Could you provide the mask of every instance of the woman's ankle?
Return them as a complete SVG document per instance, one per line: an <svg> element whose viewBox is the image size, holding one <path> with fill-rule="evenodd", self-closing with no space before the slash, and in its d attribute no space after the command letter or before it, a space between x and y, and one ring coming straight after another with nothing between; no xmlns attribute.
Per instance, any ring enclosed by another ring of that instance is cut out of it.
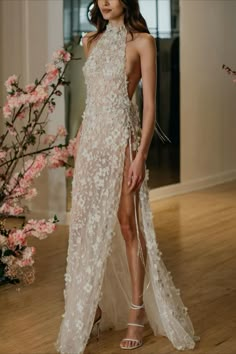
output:
<svg viewBox="0 0 236 354"><path fill-rule="evenodd" d="M132 299L131 305L132 304L135 306L140 306L144 305L143 300L143 298L135 297Z"/></svg>

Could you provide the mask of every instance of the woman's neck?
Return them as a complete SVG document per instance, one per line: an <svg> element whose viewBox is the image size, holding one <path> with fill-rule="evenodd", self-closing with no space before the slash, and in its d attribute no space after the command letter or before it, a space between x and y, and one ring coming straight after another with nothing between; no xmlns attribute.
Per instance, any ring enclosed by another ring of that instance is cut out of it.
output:
<svg viewBox="0 0 236 354"><path fill-rule="evenodd" d="M120 27L124 25L124 17L122 17L124 16L120 17L116 19L109 20L109 22L108 22L111 26L116 27Z"/></svg>

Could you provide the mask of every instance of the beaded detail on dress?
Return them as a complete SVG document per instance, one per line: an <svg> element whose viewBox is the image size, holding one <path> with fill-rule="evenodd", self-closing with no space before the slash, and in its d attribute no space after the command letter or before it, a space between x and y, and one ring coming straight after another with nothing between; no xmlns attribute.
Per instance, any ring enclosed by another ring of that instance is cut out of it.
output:
<svg viewBox="0 0 236 354"><path fill-rule="evenodd" d="M55 347L60 354L82 354L89 339L98 302L104 311L101 323L101 330L126 328L129 305L131 301L131 284L125 248L117 217L120 198L126 147L129 146L131 156L139 147L141 135L141 127L138 107L128 97L126 69L126 49L127 31L124 25L114 26L108 23L106 29L96 43L85 63L83 69L87 91L86 106L83 114L82 129L76 157L72 190L72 202L69 235L64 295L65 309ZM148 321L155 335L161 334L168 337L177 350L193 349L199 337L195 337L193 327L186 308L182 302L179 291L174 285L172 279L163 262L156 238L149 201L148 178L148 169L139 192L140 203L137 212L140 219L140 227L145 237L147 252L147 262L145 282L144 302Z"/></svg>

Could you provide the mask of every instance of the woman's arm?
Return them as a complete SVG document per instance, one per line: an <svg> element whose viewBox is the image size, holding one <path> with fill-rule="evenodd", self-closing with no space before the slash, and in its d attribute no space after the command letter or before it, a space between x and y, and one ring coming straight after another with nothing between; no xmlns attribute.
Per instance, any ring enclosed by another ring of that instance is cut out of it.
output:
<svg viewBox="0 0 236 354"><path fill-rule="evenodd" d="M86 58L87 58L88 54L88 48L87 44L88 40L88 32L83 38L82 36L82 41L84 53ZM81 122L79 129L76 136L75 153L76 154L78 147L79 142L82 129L83 122ZM73 157L76 158L76 155Z"/></svg>
<svg viewBox="0 0 236 354"><path fill-rule="evenodd" d="M147 158L150 145L153 135L155 126L156 112L156 75L157 71L156 66L156 46L155 39L149 34L142 34L137 45L140 57L141 65L141 69L143 89L143 117L142 132L141 141L137 153L133 162L130 167L129 174L129 180L128 184L130 190L135 190L139 189L144 179L145 175L145 162Z"/></svg>
<svg viewBox="0 0 236 354"><path fill-rule="evenodd" d="M90 36L96 32L89 32L87 33L86 34L86 35L82 37L82 41L84 53L86 58L87 58L89 54L88 45L88 40L89 36ZM76 140L75 151L77 152L79 142L82 129L83 122L81 122L79 129L76 136ZM75 155L74 158L76 157Z"/></svg>
<svg viewBox="0 0 236 354"><path fill-rule="evenodd" d="M94 35L97 32L92 31L91 32L87 32L82 38L82 42L85 55L86 58L88 58L90 52L94 44L92 41L93 44L89 45L88 41L89 37ZM93 41L96 42L96 41L97 40Z"/></svg>
<svg viewBox="0 0 236 354"><path fill-rule="evenodd" d="M141 142L138 151L138 155L145 160L147 159L149 149L150 145L153 135L155 126L156 112L156 77L157 73L156 64L156 45L154 37L148 34L140 42L140 49L141 71L142 75L143 97L143 116L142 133Z"/></svg>

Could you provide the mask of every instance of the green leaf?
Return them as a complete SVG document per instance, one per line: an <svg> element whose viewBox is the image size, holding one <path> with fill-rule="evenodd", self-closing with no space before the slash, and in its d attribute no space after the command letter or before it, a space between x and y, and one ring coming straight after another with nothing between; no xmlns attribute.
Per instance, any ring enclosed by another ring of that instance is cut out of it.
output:
<svg viewBox="0 0 236 354"><path fill-rule="evenodd" d="M56 214L55 213L53 223L59 222L59 219L58 219Z"/></svg>

